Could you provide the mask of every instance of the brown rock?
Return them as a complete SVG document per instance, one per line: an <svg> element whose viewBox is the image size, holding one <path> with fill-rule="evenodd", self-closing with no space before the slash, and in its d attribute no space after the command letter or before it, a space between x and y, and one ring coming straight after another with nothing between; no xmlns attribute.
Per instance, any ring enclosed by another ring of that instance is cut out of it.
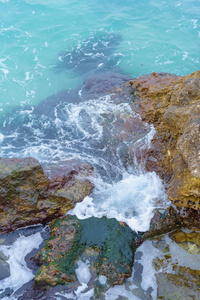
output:
<svg viewBox="0 0 200 300"><path fill-rule="evenodd" d="M191 242L199 246L200 246L200 235L199 231L195 230L191 230L191 232L185 232L181 230L175 232L171 234L170 233L170 238L174 240L176 243Z"/></svg>
<svg viewBox="0 0 200 300"><path fill-rule="evenodd" d="M165 182L168 192L169 198L175 205L199 210L200 206L200 112L200 70L194 73L181 77L163 73L159 74L155 73L140 77L130 82L133 92L133 99L138 111L144 120L150 123L153 123L157 132L152 141L152 149L148 152L146 167L148 171L156 171Z"/></svg>
<svg viewBox="0 0 200 300"><path fill-rule="evenodd" d="M65 214L70 209L74 207L76 203L83 200L83 198L90 194L94 186L87 178L93 171L93 166L73 160L64 162L58 166L52 165L45 168L45 174L40 164L34 158L0 158L0 233L5 233L9 231L14 230L19 227L39 223L44 223Z"/></svg>
<svg viewBox="0 0 200 300"><path fill-rule="evenodd" d="M153 237L157 235L163 234L176 229L181 226L182 222L181 218L177 212L173 207L168 207L167 209L162 211L157 209L154 211L154 215L152 219L151 219L149 231L145 232L143 238L146 239Z"/></svg>

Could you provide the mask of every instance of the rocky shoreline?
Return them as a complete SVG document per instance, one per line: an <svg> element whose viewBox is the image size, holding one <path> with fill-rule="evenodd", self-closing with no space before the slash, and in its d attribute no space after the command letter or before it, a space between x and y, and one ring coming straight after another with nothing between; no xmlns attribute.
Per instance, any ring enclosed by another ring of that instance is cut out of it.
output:
<svg viewBox="0 0 200 300"><path fill-rule="evenodd" d="M67 284L69 288L78 287L77 278L75 267L80 258L90 257L92 278L89 284L94 284L94 299L104 299L104 293L112 286L124 283L127 278L131 276L132 267L134 263L134 255L137 247L147 240L160 240L165 234L173 231L173 242L182 244L191 254L191 246L195 249L193 253L199 254L200 240L200 181L200 71L182 77L164 73L152 73L130 81L123 87L114 87L118 94L129 91L131 95L132 106L145 122L153 124L156 130L150 149L142 149L137 158L139 162L142 156L146 161L146 171L155 171L163 180L169 199L173 204L165 210L155 210L148 232L138 233L131 231L128 226L113 219L101 218L92 218L82 221L73 216L63 216L73 207L91 193L94 187L91 177L95 172L91 165L74 160L62 162L58 165L47 165L43 167L33 158L0 158L0 235L4 234L25 226L36 224L45 224L51 221L49 225L51 236L42 250L33 259L39 269L33 284L33 290L29 295L29 299L40 299L34 296L34 291L42 291L43 295L51 288L59 284ZM157 277L158 290L156 299L178 299L169 292L171 283L175 276L178 281L176 285L176 293L180 293L182 299L186 299L180 291L185 286L189 285L190 289L185 290L185 294L194 292L194 299L200 294L199 283L199 270L186 269L176 266L172 273L161 272L162 276ZM161 261L157 262L156 268L165 270ZM181 232L181 228L193 229L187 233ZM188 275L188 280L182 278L185 271ZM106 283L96 278L106 277ZM6 260L0 256L0 265ZM143 299L149 299L146 294Z"/></svg>

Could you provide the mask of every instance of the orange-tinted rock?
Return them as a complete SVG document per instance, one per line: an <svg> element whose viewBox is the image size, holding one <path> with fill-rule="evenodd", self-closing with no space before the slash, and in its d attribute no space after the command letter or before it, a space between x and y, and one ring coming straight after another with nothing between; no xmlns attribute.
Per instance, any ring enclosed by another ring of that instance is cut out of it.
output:
<svg viewBox="0 0 200 300"><path fill-rule="evenodd" d="M58 166L49 166L44 172L40 164L34 158L0 158L0 233L4 233L15 229L21 227L33 224L44 223L65 214L70 209L74 207L76 203L83 200L86 196L90 194L94 186L87 178L93 171L93 166L76 161L68 161L64 162Z"/></svg>
<svg viewBox="0 0 200 300"><path fill-rule="evenodd" d="M200 210L200 70L194 73L181 77L163 73L159 74L155 73L140 77L135 80L130 81L134 102L143 119L149 123L153 123L157 132L152 141L152 148L148 154L146 166L149 171L156 171L164 180L168 187L168 195L170 200L178 206L192 208L196 210Z"/></svg>

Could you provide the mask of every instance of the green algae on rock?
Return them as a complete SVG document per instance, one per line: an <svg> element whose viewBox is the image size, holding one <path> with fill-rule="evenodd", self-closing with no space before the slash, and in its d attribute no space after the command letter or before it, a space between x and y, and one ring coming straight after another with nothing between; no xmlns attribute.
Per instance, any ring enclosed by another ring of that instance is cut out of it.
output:
<svg viewBox="0 0 200 300"><path fill-rule="evenodd" d="M137 244L141 242L142 235L134 233L126 224L120 223L114 219L108 219L105 217L99 219L94 217L84 220L79 220L74 216L67 216L67 217L55 220L50 223L51 239L47 241L45 247L36 255L34 259L37 264L41 266L35 277L36 286L41 285L54 286L58 284L65 284L71 281L77 280L75 270L77 262L84 250L90 248L100 252L95 262L98 275L105 275L107 278L107 284L110 286L116 284L122 284L126 278L131 276L131 273L134 259L134 255ZM98 284L96 284L96 293L99 289Z"/></svg>

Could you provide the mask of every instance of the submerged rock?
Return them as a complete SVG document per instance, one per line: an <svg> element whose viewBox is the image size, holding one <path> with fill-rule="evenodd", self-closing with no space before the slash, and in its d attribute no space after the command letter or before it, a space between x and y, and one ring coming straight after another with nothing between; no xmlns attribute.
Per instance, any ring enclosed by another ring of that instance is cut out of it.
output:
<svg viewBox="0 0 200 300"><path fill-rule="evenodd" d="M1 269L0 274L0 280L1 280L10 276L10 269L9 265L6 260L9 259L3 254L4 253L0 251L0 271Z"/></svg>
<svg viewBox="0 0 200 300"><path fill-rule="evenodd" d="M183 267L174 266L173 271L173 273L162 273L156 274L156 277L158 286L157 299L166 299L172 300L179 299L183 300L190 299L199 299L200 293L200 281L199 283L200 271L198 270L193 270L189 268Z"/></svg>
<svg viewBox="0 0 200 300"><path fill-rule="evenodd" d="M196 210L200 210L200 160L199 162L200 140L199 136L200 128L200 70L194 73L181 77L163 73L159 74L155 73L137 78L136 80L130 81L134 101L137 108L144 120L154 124L157 131L152 142L153 148L149 153L149 157L154 157L155 160L149 159L147 163L147 169L156 171L165 181L168 185L168 198L177 206L191 208Z"/></svg>
<svg viewBox="0 0 200 300"><path fill-rule="evenodd" d="M58 166L49 166L44 173L44 172L40 164L34 158L0 158L0 233L4 233L15 229L21 227L32 224L43 223L63 215L70 209L74 207L76 203L82 200L92 192L93 185L86 177L92 174L93 170L92 166L74 160L64 162Z"/></svg>
<svg viewBox="0 0 200 300"><path fill-rule="evenodd" d="M141 271L139 277L136 275L138 266L134 264L132 282L133 285L130 284L130 289L135 289L135 285L145 293L151 288L150 297L141 297L141 299L164 299L168 300L183 299L199 299L200 291L200 258L197 252L192 252L185 248L183 250L179 241L183 241L188 235L188 240L198 242L199 238L196 237L200 234L197 230L185 228L183 229L179 229L169 234L161 235L145 241L137 250L135 256L136 261L140 266ZM191 241L186 243L192 243ZM191 245L189 245L190 249Z"/></svg>
<svg viewBox="0 0 200 300"><path fill-rule="evenodd" d="M102 277L94 283L96 296L103 291L116 284L122 284L126 278L131 276L132 269L136 247L141 241L141 235L134 233L125 223L120 223L114 219L108 219L105 217L99 219L94 217L84 220L79 220L74 216L68 216L50 223L51 239L47 241L45 246L34 258L37 264L41 266L35 278L36 286L54 286L58 284L65 284L77 280L76 269L76 264L85 250L90 249L95 250L95 259L92 267L96 269L96 273ZM105 281L103 276L106 276Z"/></svg>
<svg viewBox="0 0 200 300"><path fill-rule="evenodd" d="M120 53L115 53L116 49L119 45L122 40L122 35L112 32L98 31L95 35L89 38L84 40L75 47L72 48L71 51L67 49L59 53L59 62L56 67L54 71L64 71L67 69L73 70L75 72L86 75L95 73L95 71L102 70L108 70L114 68L117 64L120 57Z"/></svg>

